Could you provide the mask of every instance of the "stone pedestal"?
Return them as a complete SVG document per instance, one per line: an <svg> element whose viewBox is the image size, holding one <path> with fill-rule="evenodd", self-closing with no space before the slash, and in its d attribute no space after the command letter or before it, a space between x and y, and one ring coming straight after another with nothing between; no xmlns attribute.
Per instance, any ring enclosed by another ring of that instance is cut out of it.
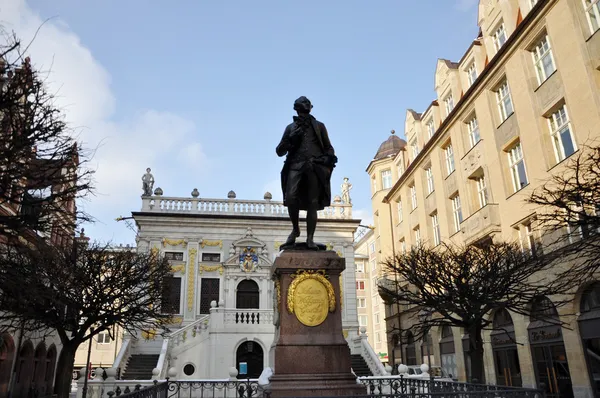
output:
<svg viewBox="0 0 600 398"><path fill-rule="evenodd" d="M274 374L271 378L271 397L326 396L348 396L366 394L366 387L357 384L356 378L351 372L351 361L350 350L343 336L342 327L339 278L340 273L345 269L345 260L332 251L299 251L289 250L282 253L277 257L271 270L276 289L277 299L276 333L274 343Z"/></svg>

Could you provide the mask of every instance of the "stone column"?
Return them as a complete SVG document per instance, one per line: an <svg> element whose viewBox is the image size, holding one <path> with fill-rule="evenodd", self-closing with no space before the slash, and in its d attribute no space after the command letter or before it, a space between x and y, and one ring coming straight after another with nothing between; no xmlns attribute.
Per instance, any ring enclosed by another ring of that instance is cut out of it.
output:
<svg viewBox="0 0 600 398"><path fill-rule="evenodd" d="M272 268L272 277L279 284L280 294L278 302L279 321L274 342L274 375L270 378L272 398L300 396L343 396L366 395L366 387L357 384L356 378L351 372L350 350L342 332L342 322L340 302L340 273L345 269L345 261L332 251L286 250L277 258Z"/></svg>

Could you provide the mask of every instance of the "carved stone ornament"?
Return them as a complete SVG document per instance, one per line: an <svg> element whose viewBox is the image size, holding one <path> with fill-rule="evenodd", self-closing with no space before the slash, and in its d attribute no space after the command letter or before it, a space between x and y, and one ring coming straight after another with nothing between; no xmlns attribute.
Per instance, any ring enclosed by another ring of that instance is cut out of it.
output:
<svg viewBox="0 0 600 398"><path fill-rule="evenodd" d="M327 278L324 271L299 270L296 274L292 275L293 279L288 289L287 302L287 308L290 313L294 313L299 322L310 327L318 326L325 321L329 312L335 312L336 300L333 287Z"/></svg>

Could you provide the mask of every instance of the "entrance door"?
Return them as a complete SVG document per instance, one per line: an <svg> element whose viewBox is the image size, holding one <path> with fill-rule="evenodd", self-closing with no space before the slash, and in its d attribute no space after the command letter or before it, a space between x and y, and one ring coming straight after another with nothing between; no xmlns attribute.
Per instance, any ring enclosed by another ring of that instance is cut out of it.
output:
<svg viewBox="0 0 600 398"><path fill-rule="evenodd" d="M494 350L494 354L497 379L497 385L520 387L522 386L521 373L517 350L516 348L509 348L505 349L498 349Z"/></svg>
<svg viewBox="0 0 600 398"><path fill-rule="evenodd" d="M262 372L264 367L264 355L262 347L259 344L252 341L248 341L241 344L238 348L236 354L236 367L238 371L238 379L258 378ZM247 374L240 374L240 363L247 363Z"/></svg>
<svg viewBox="0 0 600 398"><path fill-rule="evenodd" d="M219 278L201 278L201 290L200 313L203 314L210 314L210 304L214 299L218 304L219 298Z"/></svg>
<svg viewBox="0 0 600 398"><path fill-rule="evenodd" d="M559 344L557 345L548 345L533 347L533 358L535 365L536 376L538 384L544 382L546 391L548 397L573 398L572 384L570 376L569 369L566 357L565 345Z"/></svg>

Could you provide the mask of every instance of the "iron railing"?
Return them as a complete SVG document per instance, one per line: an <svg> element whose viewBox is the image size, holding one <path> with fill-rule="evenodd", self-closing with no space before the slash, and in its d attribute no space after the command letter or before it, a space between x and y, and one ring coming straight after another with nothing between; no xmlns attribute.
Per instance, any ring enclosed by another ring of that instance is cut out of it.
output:
<svg viewBox="0 0 600 398"><path fill-rule="evenodd" d="M208 380L170 381L168 380L160 382L155 380L153 385L145 387L139 384L135 386L132 391L128 386L123 390L118 386L112 390L106 387L97 393L97 398L111 398L115 397L124 398L202 398L206 397L215 398L264 398L263 390L259 386L257 380Z"/></svg>

